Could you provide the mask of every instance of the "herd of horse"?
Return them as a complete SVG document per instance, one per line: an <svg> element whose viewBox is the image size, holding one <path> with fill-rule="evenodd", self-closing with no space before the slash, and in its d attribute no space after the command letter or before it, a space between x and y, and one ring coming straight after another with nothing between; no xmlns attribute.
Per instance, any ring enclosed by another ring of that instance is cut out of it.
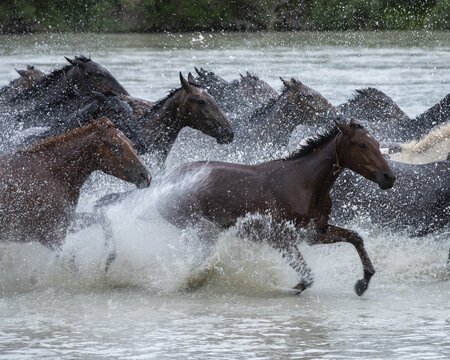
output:
<svg viewBox="0 0 450 360"><path fill-rule="evenodd" d="M448 155L450 147L450 93L433 107L415 118L408 117L390 97L375 88L357 90L356 97L336 107L320 94L296 79L281 79L283 86L281 94L258 77L248 73L231 82L203 69L195 69L198 76L179 74L180 86L156 103L133 97L104 67L88 58L80 56L68 60L68 65L47 74L31 66L19 71L19 77L0 90L0 240L36 241L55 250L61 246L68 232L96 223L102 226L109 242L113 234L103 208L128 196L129 192L108 195L98 201L95 212L79 214L76 210L81 187L92 172L97 170L134 184L140 189L150 186L151 174L138 155L150 156L162 170L160 185L173 185L174 191L158 200L157 207L164 219L180 228L195 227L200 234L211 234L209 228L224 229L234 226L238 220L250 214L266 214L275 224L290 224L299 230L308 229L307 242L314 245L349 241L355 248L363 266L363 278L355 284L356 294L363 295L375 271L359 234L334 224L343 224L360 216L367 216L373 224L413 236L422 236L433 232L446 231L450 222L450 171ZM164 164L181 130L187 126L213 138L230 152L241 151L244 164L208 160L188 163L164 173ZM279 251L301 279L292 291L298 294L312 285L312 275L293 238L274 233L266 235L264 240ZM414 158L431 149L434 157L418 164L396 161L392 159L405 153ZM256 163L244 154L253 153L255 148L263 149L264 156ZM280 155L292 141L302 144L289 155ZM115 258L113 249L107 265Z"/></svg>

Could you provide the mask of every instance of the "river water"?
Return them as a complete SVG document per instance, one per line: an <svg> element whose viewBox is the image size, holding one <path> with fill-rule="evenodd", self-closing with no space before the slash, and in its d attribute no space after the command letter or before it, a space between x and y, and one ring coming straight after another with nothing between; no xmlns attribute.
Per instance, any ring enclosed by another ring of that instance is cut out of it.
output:
<svg viewBox="0 0 450 360"><path fill-rule="evenodd" d="M105 255L101 230L94 227L69 236L61 252L55 255L39 244L0 243L0 359L162 359L177 358L202 359L213 358L236 359L362 359L448 359L450 352L450 281L446 266L450 237L448 232L412 239L398 233L372 227L365 218L346 225L360 232L377 271L367 292L360 298L353 291L353 285L363 272L355 250L347 244L300 247L315 276L314 285L298 297L288 291L299 280L277 253L268 246L238 238L236 228L220 234L215 251L201 266L192 270L196 258L195 233L180 232L160 218L152 203L170 189L149 189L110 209L108 214L114 222L114 236L119 252L108 273L103 270ZM47 72L64 64L63 56L86 55L107 67L132 95L153 101L162 97L172 88L179 86L178 71L194 71L194 66L210 69L229 81L250 70L277 89L281 87L279 76L296 78L320 92L336 106L351 97L355 89L372 86L386 92L412 118L438 102L450 89L450 38L447 33L423 32L356 33L191 34L123 35L61 34L0 37L0 87L16 77L14 70L32 64ZM213 140L205 139L195 151L185 151L190 132L186 129L167 160L167 168L195 159L221 158L222 154ZM88 210L96 198L111 191L131 188L98 174L85 185L79 207ZM240 156L227 154L227 160L237 160Z"/></svg>

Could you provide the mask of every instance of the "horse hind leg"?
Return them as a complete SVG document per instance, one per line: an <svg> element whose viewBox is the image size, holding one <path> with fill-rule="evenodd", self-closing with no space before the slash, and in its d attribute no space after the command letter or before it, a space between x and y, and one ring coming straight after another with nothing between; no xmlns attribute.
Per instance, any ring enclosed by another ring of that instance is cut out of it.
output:
<svg viewBox="0 0 450 360"><path fill-rule="evenodd" d="M311 270L307 264L302 254L298 249L296 245L282 246L277 246L277 244L272 244L281 251L282 256L287 262L297 273L300 277L300 281L292 288L294 294L297 295L301 294L303 291L312 286L314 279Z"/></svg>

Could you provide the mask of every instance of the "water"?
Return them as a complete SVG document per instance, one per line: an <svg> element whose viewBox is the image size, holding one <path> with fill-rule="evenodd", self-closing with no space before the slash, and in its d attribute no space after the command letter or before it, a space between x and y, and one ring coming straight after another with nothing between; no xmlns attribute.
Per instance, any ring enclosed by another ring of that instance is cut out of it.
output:
<svg viewBox="0 0 450 360"><path fill-rule="evenodd" d="M367 293L359 299L353 292L353 283L363 275L356 251L348 244L314 246L301 245L301 249L315 276L315 285L300 296L292 296L288 290L299 280L277 253L268 246L237 238L235 228L220 234L215 252L193 272L192 267L199 262L195 232L180 232L160 218L153 205L155 200L172 190L161 188L142 192L107 211L114 224L114 234L119 253L109 272L104 272L105 252L101 230L94 227L69 236L58 256L37 244L0 243L0 359L52 358L57 359L221 358L232 359L316 358L431 359L447 358L450 351L450 284L445 265L450 239L448 232L416 239L367 226L365 218L348 226L362 234L377 272ZM374 86L390 95L409 116L416 116L437 102L450 91L450 39L447 33L422 32L357 33L248 34L68 35L0 36L0 87L15 78L14 70L33 64L46 72L64 64L63 55L70 57L82 53L105 65L134 96L156 101L178 84L178 71L193 71L195 66L211 69L229 81L248 71L254 72L278 90L281 86L278 76L295 77L320 92L335 105L345 102L356 88ZM189 160L212 158L239 159L239 154L225 154L212 140L203 139L195 151L185 151L191 131L186 129L167 160L167 169ZM131 187L98 174L85 185L79 207L88 210L95 199L108 192Z"/></svg>

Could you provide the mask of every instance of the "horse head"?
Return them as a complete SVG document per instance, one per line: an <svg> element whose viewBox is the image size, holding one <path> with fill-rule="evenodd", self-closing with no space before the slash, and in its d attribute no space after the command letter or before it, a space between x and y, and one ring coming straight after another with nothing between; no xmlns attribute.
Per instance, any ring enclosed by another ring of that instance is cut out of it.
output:
<svg viewBox="0 0 450 360"><path fill-rule="evenodd" d="M45 77L45 73L37 69L33 66L27 65L27 66L26 70L17 70L16 68L16 72L20 75L19 81L20 78L20 85L24 87L29 87L33 85L36 81L44 77Z"/></svg>
<svg viewBox="0 0 450 360"><path fill-rule="evenodd" d="M184 126L189 126L206 134L215 138L219 144L223 144L230 143L234 137L234 133L230 124L211 96L205 90L193 84L194 78L190 73L188 82L180 72L180 80L184 94L179 108L181 117L185 122Z"/></svg>
<svg viewBox="0 0 450 360"><path fill-rule="evenodd" d="M128 93L125 89L111 74L108 70L99 64L83 56L79 56L74 59L65 58L71 64L65 73L67 79L74 82L79 90L86 92L92 91L105 92L114 92L118 94L123 94L128 95Z"/></svg>
<svg viewBox="0 0 450 360"><path fill-rule="evenodd" d="M254 103L256 103L261 106L267 103L271 100L276 100L279 95L268 83L262 80L257 76L247 72L245 76L240 73L240 81L235 84L238 90L242 91L245 97Z"/></svg>
<svg viewBox="0 0 450 360"><path fill-rule="evenodd" d="M284 86L283 95L287 101L286 105L289 112L299 119L303 125L313 125L320 126L328 124L327 118L329 114L337 114L337 109L331 103L318 92L300 82L293 78L289 81L280 78Z"/></svg>
<svg viewBox="0 0 450 360"><path fill-rule="evenodd" d="M339 108L347 117L355 117L359 119L374 122L384 122L392 120L404 120L409 118L391 98L383 92L375 88L368 88L356 90L356 93L353 99L344 104L340 105Z"/></svg>
<svg viewBox="0 0 450 360"><path fill-rule="evenodd" d="M144 188L150 186L151 177L147 169L134 150L131 141L120 131L116 127L107 117L96 120L90 120L95 129L98 136L96 143L99 170L128 182L133 183L139 188Z"/></svg>
<svg viewBox="0 0 450 360"><path fill-rule="evenodd" d="M346 167L358 173L368 179L378 184L381 189L388 189L392 187L396 177L380 151L379 143L358 123L352 119L349 125L343 123L335 122L340 131L342 138L338 144L338 134L335 140L335 147L338 159L338 166Z"/></svg>

